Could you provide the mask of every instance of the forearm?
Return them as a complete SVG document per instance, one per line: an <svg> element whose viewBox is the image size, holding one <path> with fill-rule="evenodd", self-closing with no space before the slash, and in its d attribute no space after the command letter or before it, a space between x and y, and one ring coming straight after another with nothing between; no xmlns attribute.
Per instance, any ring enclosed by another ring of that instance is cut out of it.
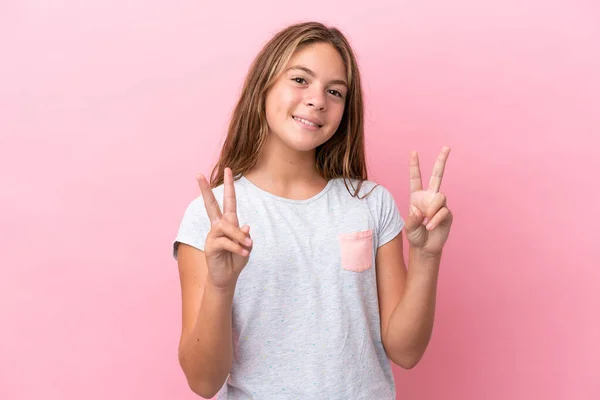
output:
<svg viewBox="0 0 600 400"><path fill-rule="evenodd" d="M196 393L205 398L213 397L225 381L231 369L232 363L232 313L233 289L229 292L224 292L206 283L196 324L193 330L187 336L182 344L179 354L180 363L190 386Z"/></svg>
<svg viewBox="0 0 600 400"><path fill-rule="evenodd" d="M433 329L436 300L438 274L441 256L432 256L423 254L420 250L411 248L409 252L407 279L403 296L393 312L384 338L384 343L389 356L397 364L405 368L411 368L415 366L423 355L428 345Z"/></svg>

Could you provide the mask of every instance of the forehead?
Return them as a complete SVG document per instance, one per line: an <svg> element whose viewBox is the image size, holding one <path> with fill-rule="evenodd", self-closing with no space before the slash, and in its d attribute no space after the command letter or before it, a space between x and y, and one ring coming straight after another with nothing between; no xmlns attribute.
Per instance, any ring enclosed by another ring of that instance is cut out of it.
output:
<svg viewBox="0 0 600 400"><path fill-rule="evenodd" d="M286 65L286 69L301 66L307 68L313 71L318 75L334 79L344 79L346 76L346 68L342 58L338 51L330 43L314 43L305 46L297 50L292 56Z"/></svg>

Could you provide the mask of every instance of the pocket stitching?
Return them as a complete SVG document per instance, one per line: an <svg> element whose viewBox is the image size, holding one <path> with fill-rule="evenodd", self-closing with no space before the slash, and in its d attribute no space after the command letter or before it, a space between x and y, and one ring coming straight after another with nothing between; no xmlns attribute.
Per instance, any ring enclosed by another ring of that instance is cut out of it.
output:
<svg viewBox="0 0 600 400"><path fill-rule="evenodd" d="M373 267L373 229L368 229L360 231L340 233L338 234L338 238L341 252L340 257L341 266L344 270L352 272L361 273L367 271ZM360 251L368 251L368 260L366 266L364 263L360 265L348 265L348 260L344 261L344 246L352 245L369 246L365 249ZM359 241L359 244L355 243Z"/></svg>

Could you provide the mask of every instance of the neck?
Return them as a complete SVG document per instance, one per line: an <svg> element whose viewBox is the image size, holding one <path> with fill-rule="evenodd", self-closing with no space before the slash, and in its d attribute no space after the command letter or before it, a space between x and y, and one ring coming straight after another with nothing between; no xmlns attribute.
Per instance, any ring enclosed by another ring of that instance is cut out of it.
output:
<svg viewBox="0 0 600 400"><path fill-rule="evenodd" d="M255 166L245 174L246 178L263 189L279 196L299 199L308 198L316 194L323 189L327 182L317 171L315 164L316 150L302 152L296 151L275 140L267 140Z"/></svg>

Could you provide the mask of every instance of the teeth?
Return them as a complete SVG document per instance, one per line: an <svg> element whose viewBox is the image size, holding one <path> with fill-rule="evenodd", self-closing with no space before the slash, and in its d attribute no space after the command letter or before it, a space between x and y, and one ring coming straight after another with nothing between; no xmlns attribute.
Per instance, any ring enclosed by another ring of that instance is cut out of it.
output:
<svg viewBox="0 0 600 400"><path fill-rule="evenodd" d="M318 127L319 125L310 121L301 118L295 117L293 117L294 119L303 123L307 125L312 126Z"/></svg>

